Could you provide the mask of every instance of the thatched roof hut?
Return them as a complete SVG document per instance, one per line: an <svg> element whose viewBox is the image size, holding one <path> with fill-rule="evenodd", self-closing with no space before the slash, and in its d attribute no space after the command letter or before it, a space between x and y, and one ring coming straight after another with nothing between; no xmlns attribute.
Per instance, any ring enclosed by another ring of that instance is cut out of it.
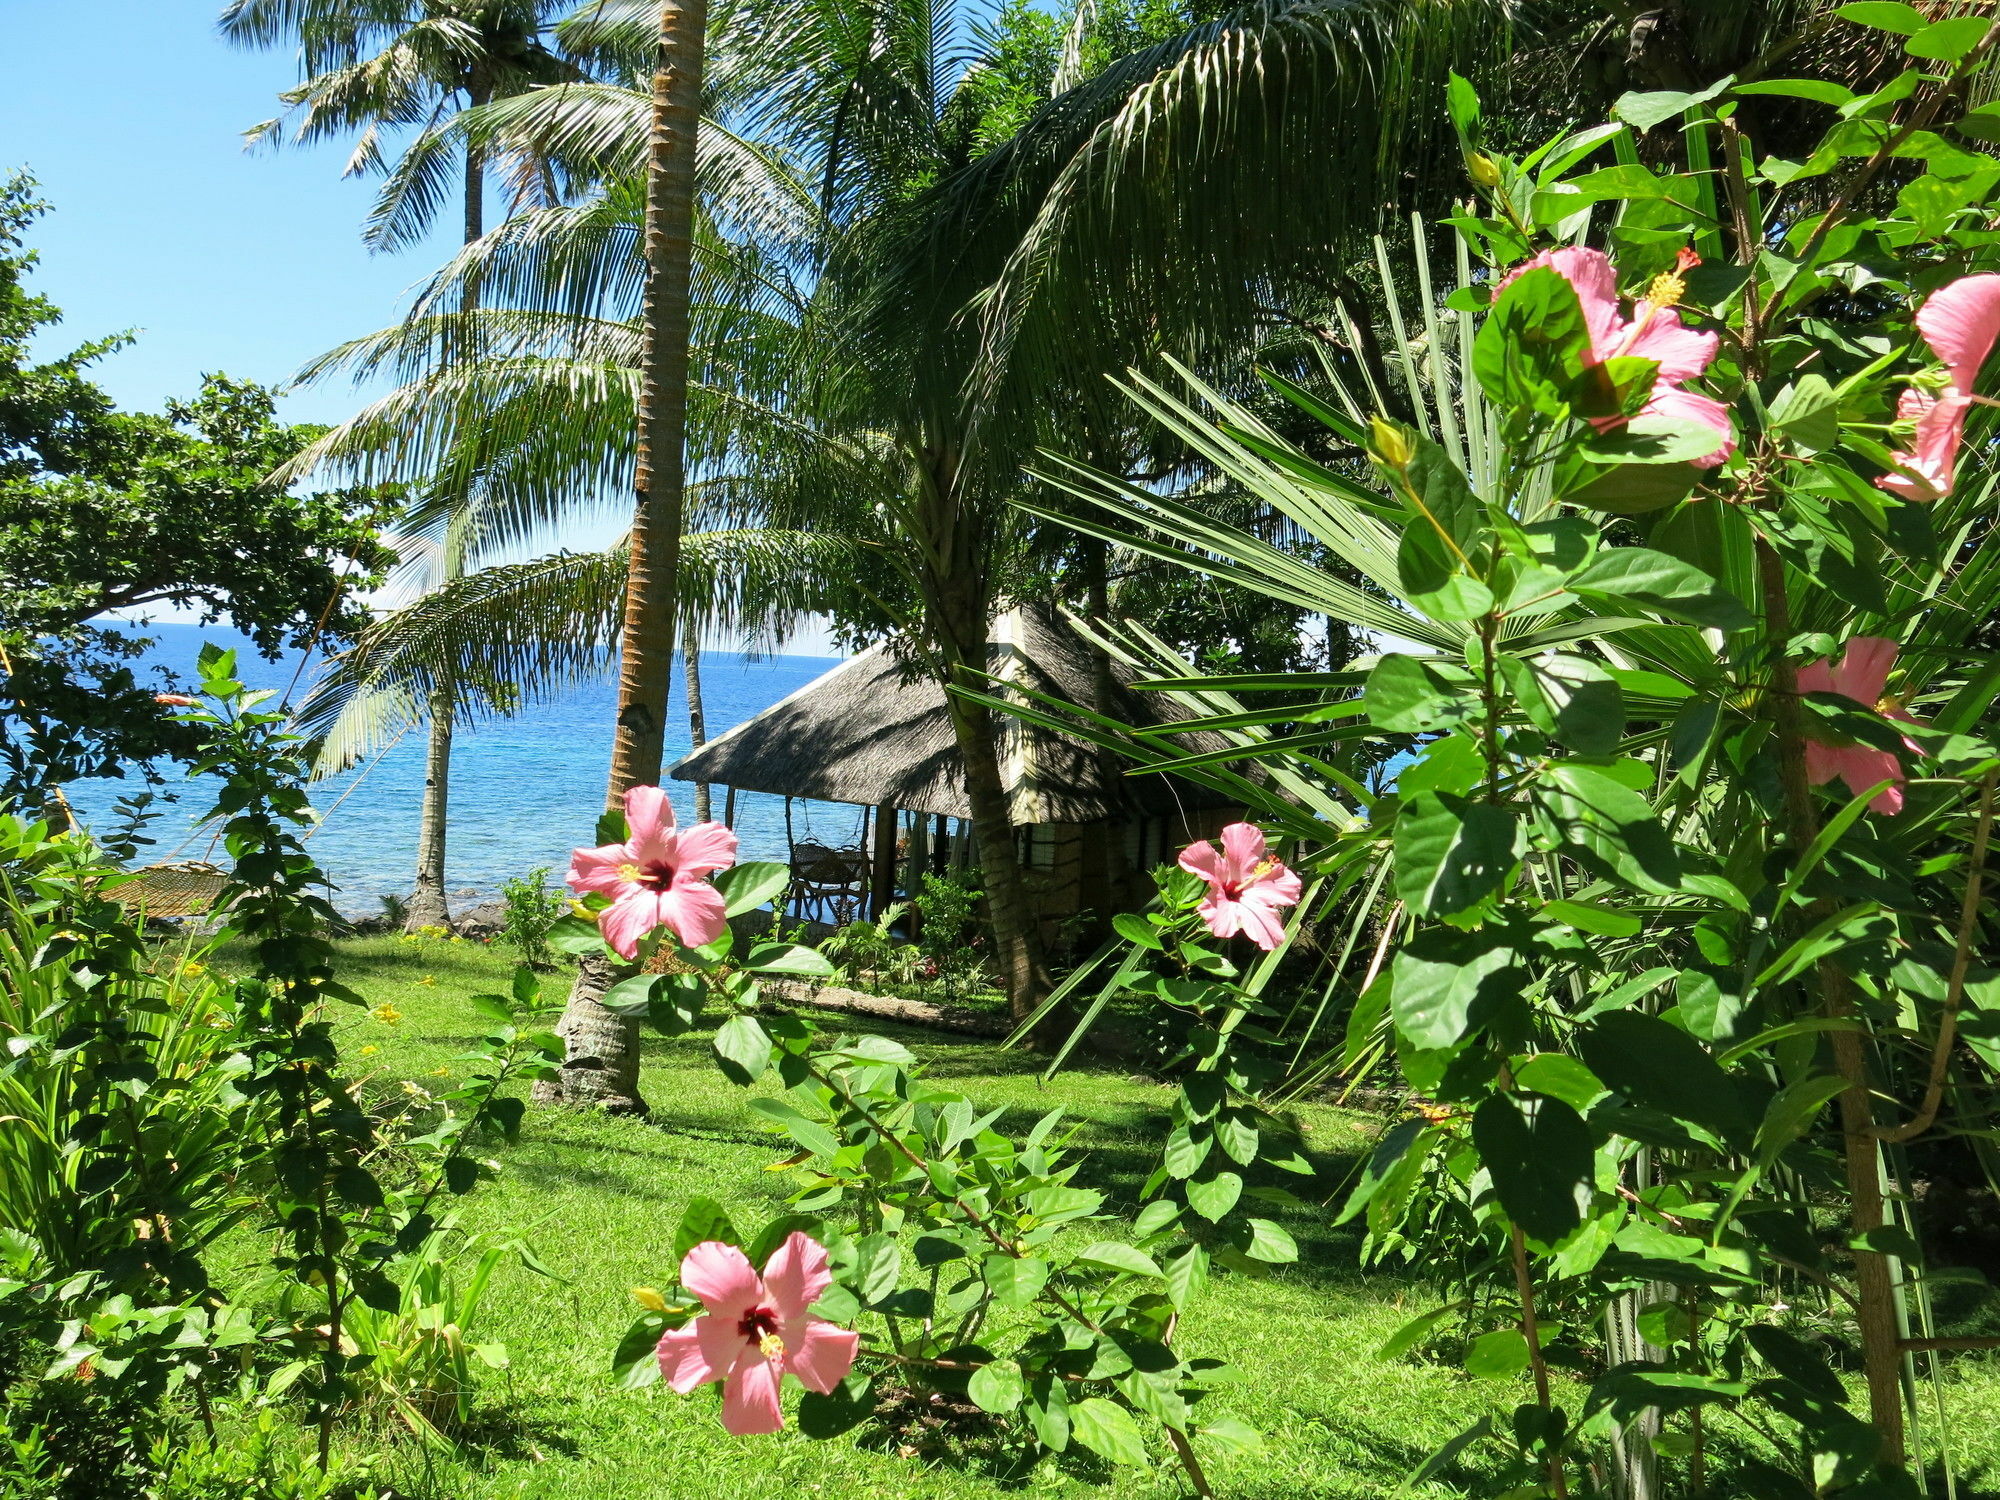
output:
<svg viewBox="0 0 2000 1500"><path fill-rule="evenodd" d="M879 646L853 657L671 766L673 778L799 798L893 808L958 818L971 816L943 688ZM1093 823L1148 815L1171 816L1218 804L1213 792L1169 776L1123 774L1127 766L1080 740L1003 716L996 726L1011 818L1017 826ZM994 620L989 670L997 677L1071 703L1094 704L1096 669L1090 650L1074 631L1039 611L1016 609ZM1139 726L1172 722L1171 703L1163 695L1126 690L1130 674L1115 666L1110 716ZM1215 736L1189 736L1190 752L1221 745Z"/></svg>
<svg viewBox="0 0 2000 1500"><path fill-rule="evenodd" d="M823 911L838 922L862 908L878 914L925 869L937 871L972 859L962 767L942 688L878 646L847 661L669 767L674 778L732 788L756 792L872 808L857 846L841 851L803 843L793 849L793 909L801 916ZM1125 774L1133 763L1075 738L999 714L995 726L1010 819L1019 831L1031 903L1051 925L1084 912L1108 913L1138 905L1151 887L1143 872L1191 838L1206 836L1226 821L1225 802L1208 789L1170 776ZM1098 663L1080 635L1045 612L1018 608L994 620L988 666L1002 695L1011 683L1074 704L1098 706ZM1178 716L1170 698L1129 689L1130 672L1113 663L1106 715L1133 726L1168 725ZM1225 747L1217 734L1188 734L1176 742L1190 754Z"/></svg>

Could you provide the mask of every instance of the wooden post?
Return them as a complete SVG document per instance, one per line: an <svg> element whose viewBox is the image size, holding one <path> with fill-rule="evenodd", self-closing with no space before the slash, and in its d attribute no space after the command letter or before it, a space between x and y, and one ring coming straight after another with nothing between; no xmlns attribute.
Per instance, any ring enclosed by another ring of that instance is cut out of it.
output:
<svg viewBox="0 0 2000 1500"><path fill-rule="evenodd" d="M725 826L733 830L736 810L737 789L732 786L726 788L724 820Z"/></svg>
<svg viewBox="0 0 2000 1500"><path fill-rule="evenodd" d="M878 919L894 900L896 885L896 838L898 822L897 811L893 805L883 804L876 808L872 862L872 887L869 905L870 920Z"/></svg>
<svg viewBox="0 0 2000 1500"><path fill-rule="evenodd" d="M922 918L915 899L923 888L923 881L930 868L929 835L930 817L920 812L912 815L906 870L906 891L912 902L907 919L909 937L914 942L922 937Z"/></svg>

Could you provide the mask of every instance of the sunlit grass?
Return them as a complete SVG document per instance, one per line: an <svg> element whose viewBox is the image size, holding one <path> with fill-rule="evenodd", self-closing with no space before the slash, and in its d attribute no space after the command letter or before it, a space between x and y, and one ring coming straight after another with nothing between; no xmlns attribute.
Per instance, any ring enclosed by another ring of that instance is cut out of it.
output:
<svg viewBox="0 0 2000 1500"><path fill-rule="evenodd" d="M1171 1466L1144 1476L1083 1463L1050 1464L1025 1481L870 1449L852 1437L817 1443L791 1431L772 1439L732 1439L720 1430L713 1393L621 1392L608 1378L609 1353L634 1312L629 1289L667 1278L672 1230L690 1197L710 1195L749 1225L777 1212L794 1179L765 1169L788 1151L709 1061L705 1038L648 1038L644 1090L654 1112L647 1121L539 1109L531 1111L520 1145L500 1153L501 1176L458 1204L468 1231L525 1236L560 1282L510 1263L492 1289L477 1336L506 1343L513 1367L486 1379L476 1429L460 1456L443 1460L381 1435L347 1435L350 1450L382 1452L385 1473L403 1492L445 1500L733 1500L778 1493L860 1500L1060 1493L1164 1497L1188 1492ZM1372 1500L1392 1494L1425 1455L1484 1411L1503 1412L1527 1396L1527 1382L1480 1381L1441 1363L1377 1361L1373 1352L1405 1319L1431 1305L1423 1288L1399 1276L1359 1274L1354 1230L1331 1228L1331 1209L1289 1215L1304 1258L1267 1279L1221 1278L1191 1310L1181 1335L1190 1351L1229 1358L1248 1378L1203 1409L1242 1417L1267 1435L1260 1453L1215 1458L1210 1470L1220 1493L1250 1500ZM341 1012L340 1037L347 1056L382 1077L437 1088L481 1031L466 994L505 989L511 956L476 944L382 938L343 944L343 978L401 1018L389 1024L358 1010ZM1072 1070L1041 1086L1036 1059L983 1044L872 1023L913 1047L934 1073L984 1103L1009 1105L1015 1127L1054 1107L1078 1121L1089 1179L1129 1212L1164 1129L1171 1091L1129 1071ZM1995 1472L2000 1382L1969 1364L1952 1392L1962 1494L1983 1493L1976 1476ZM1309 1104L1294 1117L1321 1171L1316 1192L1332 1200L1376 1125L1364 1114ZM544 977L550 1003L563 999L566 974ZM1411 1496L1465 1493L1464 1489L1420 1485ZM1560 1398L1575 1411L1582 1390L1570 1386Z"/></svg>

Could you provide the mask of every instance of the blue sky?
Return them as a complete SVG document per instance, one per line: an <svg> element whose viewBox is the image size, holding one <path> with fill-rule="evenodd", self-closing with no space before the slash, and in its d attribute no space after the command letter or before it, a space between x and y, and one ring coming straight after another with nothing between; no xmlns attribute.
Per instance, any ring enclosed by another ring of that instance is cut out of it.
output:
<svg viewBox="0 0 2000 1500"><path fill-rule="evenodd" d="M318 352L394 321L404 292L443 256L443 246L390 256L370 254L358 236L374 185L339 175L345 154L337 144L245 153L240 132L278 112L277 91L296 81L293 56L227 46L215 33L216 0L0 0L8 63L0 100L0 168L29 167L54 209L33 234L44 259L33 284L64 310L64 321L43 346L134 328L139 341L99 366L100 380L122 405L145 408L194 390L207 370L276 384ZM299 420L339 420L357 405L354 390L342 385L309 389L287 397L285 414Z"/></svg>

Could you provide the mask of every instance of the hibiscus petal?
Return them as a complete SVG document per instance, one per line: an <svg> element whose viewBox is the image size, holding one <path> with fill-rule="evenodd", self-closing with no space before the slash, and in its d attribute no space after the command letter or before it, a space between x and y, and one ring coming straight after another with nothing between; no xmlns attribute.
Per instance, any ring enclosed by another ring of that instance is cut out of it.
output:
<svg viewBox="0 0 2000 1500"><path fill-rule="evenodd" d="M1180 867L1199 876L1214 886L1219 886L1224 878L1222 858L1210 841L1202 840L1189 845L1181 852L1178 861Z"/></svg>
<svg viewBox="0 0 2000 1500"><path fill-rule="evenodd" d="M764 1298L763 1286L755 1270L739 1248L716 1241L705 1241L689 1250L682 1261L681 1284L700 1299L709 1312L723 1318L738 1320Z"/></svg>
<svg viewBox="0 0 2000 1500"><path fill-rule="evenodd" d="M794 1330L788 1329L785 1334L787 1349L783 1367L800 1379L807 1388L823 1394L831 1392L848 1373L856 1357L859 1334L820 1319L806 1319Z"/></svg>
<svg viewBox="0 0 2000 1500"><path fill-rule="evenodd" d="M1954 395L1938 401L1907 390L1899 401L1899 417L1917 413L1917 423L1910 451L1896 451L1892 456L1910 473L1886 475L1877 480L1880 486L1907 499L1924 502L1948 496L1954 486L1956 454L1962 442L1964 424L1971 402Z"/></svg>
<svg viewBox="0 0 2000 1500"><path fill-rule="evenodd" d="M661 900L656 894L642 888L628 885L612 906L598 914L600 933L614 950L627 959L636 958L640 942L661 924Z"/></svg>
<svg viewBox="0 0 2000 1500"><path fill-rule="evenodd" d="M1297 903L1302 893L1302 881L1298 874L1287 867L1279 866L1277 870L1258 882L1252 893L1275 906L1289 906Z"/></svg>
<svg viewBox="0 0 2000 1500"><path fill-rule="evenodd" d="M784 1425L779 1397L781 1371L777 1361L761 1359L746 1361L730 1374L724 1386L723 1424L727 1432L737 1436L770 1434L781 1430Z"/></svg>
<svg viewBox="0 0 2000 1500"><path fill-rule="evenodd" d="M660 1339L656 1352L663 1380L676 1392L685 1394L701 1384L723 1379L728 1365L716 1366L703 1349L702 1324L713 1322L713 1318L703 1317L690 1326L668 1332Z"/></svg>
<svg viewBox="0 0 2000 1500"><path fill-rule="evenodd" d="M1691 461L1697 467L1707 468L1720 465L1735 448L1727 407L1710 397L1663 383L1657 387L1643 409L1644 414L1668 416L1710 427L1718 433L1719 445L1713 452Z"/></svg>
<svg viewBox="0 0 2000 1500"><path fill-rule="evenodd" d="M1874 812L1892 815L1900 810L1903 804L1902 783L1907 779L1899 761L1892 752L1859 745L1848 747L1836 747L1833 751L1841 778L1852 794L1858 796L1885 781L1893 783L1870 800L1869 809Z"/></svg>
<svg viewBox="0 0 2000 1500"><path fill-rule="evenodd" d="M652 837L675 826L675 814L668 792L656 785L630 787L624 795L624 806L630 839L635 842Z"/></svg>
<svg viewBox="0 0 2000 1500"><path fill-rule="evenodd" d="M1946 364L1959 395L1971 395L1980 369L2000 332L2000 274L1986 273L1957 279L1927 299L1916 315L1916 325L1940 360Z"/></svg>
<svg viewBox="0 0 2000 1500"><path fill-rule="evenodd" d="M707 882L697 879L683 882L678 877L673 886L657 897L660 920L668 926L684 946L700 947L714 941L727 930L726 904L720 892Z"/></svg>
<svg viewBox="0 0 2000 1500"><path fill-rule="evenodd" d="M1885 693L1888 675L1894 663L1898 649L1897 643L1886 638L1866 636L1849 638L1840 663L1832 671L1833 690L1866 707L1873 708Z"/></svg>
<svg viewBox="0 0 2000 1500"><path fill-rule="evenodd" d="M675 841L671 862L677 872L698 875L731 867L738 861L738 836L722 823L704 822L680 831Z"/></svg>
<svg viewBox="0 0 2000 1500"><path fill-rule="evenodd" d="M1225 858L1224 862L1227 878L1239 885L1249 879L1254 868L1267 857L1268 846L1264 831L1254 823L1239 822L1225 826L1220 835Z"/></svg>
<svg viewBox="0 0 2000 1500"><path fill-rule="evenodd" d="M573 849L567 880L570 888L581 893L591 892L615 896L627 883L620 871L632 862L629 848L621 843L589 849Z"/></svg>
<svg viewBox="0 0 2000 1500"><path fill-rule="evenodd" d="M1279 946L1284 937L1284 924L1274 907L1262 898L1263 891L1259 889L1251 891L1237 908L1242 930L1258 947L1268 952Z"/></svg>
<svg viewBox="0 0 2000 1500"><path fill-rule="evenodd" d="M1678 384L1701 375L1715 359L1719 338L1713 332L1699 332L1685 327L1674 310L1662 308L1655 312L1625 352L1631 355L1654 360L1659 366L1658 377L1661 381Z"/></svg>
<svg viewBox="0 0 2000 1500"><path fill-rule="evenodd" d="M1197 913L1213 936L1220 938L1232 937L1242 930L1242 909L1240 903L1223 897L1219 891L1213 891L1197 906Z"/></svg>
<svg viewBox="0 0 2000 1500"><path fill-rule="evenodd" d="M819 1243L802 1232L794 1231L770 1256L763 1273L763 1282L771 1303L781 1320L789 1322L805 1317L807 1311L832 1282L827 1253Z"/></svg>

